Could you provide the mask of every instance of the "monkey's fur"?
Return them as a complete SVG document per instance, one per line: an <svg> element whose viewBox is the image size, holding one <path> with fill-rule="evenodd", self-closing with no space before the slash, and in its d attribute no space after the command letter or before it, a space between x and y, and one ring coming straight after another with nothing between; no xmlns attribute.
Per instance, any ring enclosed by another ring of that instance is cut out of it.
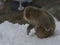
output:
<svg viewBox="0 0 60 45"><path fill-rule="evenodd" d="M27 29L27 34L28 36L30 31L34 26L35 30L35 34L40 38L45 38L50 36L53 35L53 34L55 30L55 22L52 16L53 15L48 12L48 11L41 9L36 8L36 7L29 6L25 8L24 13L24 18L29 24L28 28Z"/></svg>

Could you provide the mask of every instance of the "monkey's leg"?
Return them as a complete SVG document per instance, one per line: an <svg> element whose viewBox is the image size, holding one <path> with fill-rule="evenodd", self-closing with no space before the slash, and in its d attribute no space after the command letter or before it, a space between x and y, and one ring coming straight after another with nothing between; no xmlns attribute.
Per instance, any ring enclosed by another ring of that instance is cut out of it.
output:
<svg viewBox="0 0 60 45"><path fill-rule="evenodd" d="M27 34L28 36L30 31L34 26L30 24L27 29Z"/></svg>

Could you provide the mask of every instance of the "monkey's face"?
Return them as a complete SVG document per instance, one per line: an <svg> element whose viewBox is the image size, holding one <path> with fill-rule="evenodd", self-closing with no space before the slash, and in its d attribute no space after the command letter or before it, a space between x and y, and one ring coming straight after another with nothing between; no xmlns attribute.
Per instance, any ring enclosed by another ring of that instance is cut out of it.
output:
<svg viewBox="0 0 60 45"><path fill-rule="evenodd" d="M42 11L41 11L37 8L33 7L26 7L24 11L24 19L29 22L36 20L38 16L39 18L40 14Z"/></svg>

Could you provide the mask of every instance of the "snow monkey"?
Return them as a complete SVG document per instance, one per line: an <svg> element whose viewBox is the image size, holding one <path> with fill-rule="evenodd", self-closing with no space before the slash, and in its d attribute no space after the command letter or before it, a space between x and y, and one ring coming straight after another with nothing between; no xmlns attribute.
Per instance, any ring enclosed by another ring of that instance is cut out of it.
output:
<svg viewBox="0 0 60 45"><path fill-rule="evenodd" d="M29 6L25 8L24 13L24 18L29 24L28 28L27 29L27 35L29 35L31 29L34 28L35 28L35 34L38 36L36 37L42 38L46 38L53 35L55 30L55 22L53 18L51 13L46 10L45 10L38 8L30 6Z"/></svg>

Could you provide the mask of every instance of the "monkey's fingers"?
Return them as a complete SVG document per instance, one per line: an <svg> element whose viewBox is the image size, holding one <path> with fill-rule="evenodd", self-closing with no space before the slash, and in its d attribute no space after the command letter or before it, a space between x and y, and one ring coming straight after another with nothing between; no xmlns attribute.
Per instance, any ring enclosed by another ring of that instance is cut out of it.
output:
<svg viewBox="0 0 60 45"><path fill-rule="evenodd" d="M29 35L29 33L26 34Z"/></svg>
<svg viewBox="0 0 60 45"><path fill-rule="evenodd" d="M27 35L29 35L30 30L27 30Z"/></svg>

